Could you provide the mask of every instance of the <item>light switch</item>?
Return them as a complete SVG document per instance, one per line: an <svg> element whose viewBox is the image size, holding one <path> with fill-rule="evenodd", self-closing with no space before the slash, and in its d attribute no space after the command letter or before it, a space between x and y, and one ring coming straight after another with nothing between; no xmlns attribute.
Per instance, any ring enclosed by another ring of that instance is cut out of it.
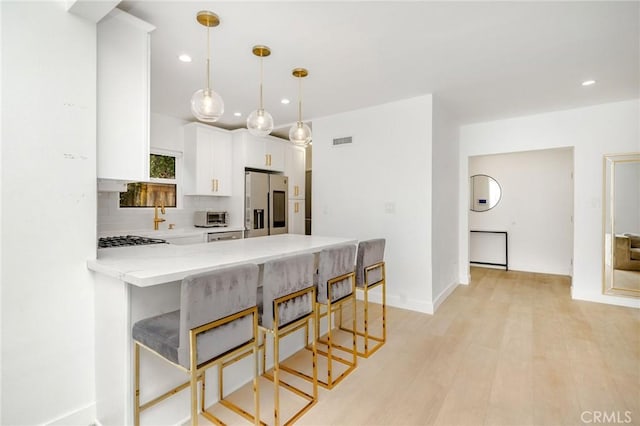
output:
<svg viewBox="0 0 640 426"><path fill-rule="evenodd" d="M392 214L396 213L395 212L395 203L393 202L386 202L384 205L384 207L385 213Z"/></svg>

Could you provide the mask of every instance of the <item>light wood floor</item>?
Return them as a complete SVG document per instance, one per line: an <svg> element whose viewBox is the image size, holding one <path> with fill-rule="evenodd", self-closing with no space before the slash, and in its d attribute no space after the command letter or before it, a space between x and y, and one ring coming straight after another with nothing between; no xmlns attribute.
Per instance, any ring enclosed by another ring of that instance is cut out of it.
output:
<svg viewBox="0 0 640 426"><path fill-rule="evenodd" d="M302 425L577 425L593 421L593 411L616 413L617 419L628 424L640 424L640 310L570 300L570 279L566 277L480 268L472 268L472 283L468 286L459 286L433 316L388 307L388 339L386 345L368 359L358 358L358 368L333 390L320 390L319 402L296 423ZM269 383L263 380L261 390L264 399L261 408L263 420L270 424Z"/></svg>

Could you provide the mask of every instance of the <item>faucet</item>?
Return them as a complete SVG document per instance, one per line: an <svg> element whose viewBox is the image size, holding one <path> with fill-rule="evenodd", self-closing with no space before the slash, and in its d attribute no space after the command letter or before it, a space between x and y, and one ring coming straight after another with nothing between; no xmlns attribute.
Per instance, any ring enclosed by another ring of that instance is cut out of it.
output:
<svg viewBox="0 0 640 426"><path fill-rule="evenodd" d="M158 230L159 228L159 223L163 222L167 219L161 218L158 215L158 204L156 201L154 209L154 230ZM165 209L164 200L162 200L160 210L163 215L165 214Z"/></svg>

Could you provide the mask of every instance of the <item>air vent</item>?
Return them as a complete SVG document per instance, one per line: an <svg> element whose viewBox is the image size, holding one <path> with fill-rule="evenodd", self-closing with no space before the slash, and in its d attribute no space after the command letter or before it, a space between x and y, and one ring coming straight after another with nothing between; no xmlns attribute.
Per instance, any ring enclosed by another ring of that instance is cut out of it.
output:
<svg viewBox="0 0 640 426"><path fill-rule="evenodd" d="M353 141L351 136L347 137L335 138L333 140L333 145L335 146L347 144L351 144Z"/></svg>

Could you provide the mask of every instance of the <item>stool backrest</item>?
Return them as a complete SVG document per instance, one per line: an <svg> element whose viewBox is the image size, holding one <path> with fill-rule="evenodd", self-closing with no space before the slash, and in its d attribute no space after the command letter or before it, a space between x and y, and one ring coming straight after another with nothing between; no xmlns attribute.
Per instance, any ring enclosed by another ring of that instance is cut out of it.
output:
<svg viewBox="0 0 640 426"><path fill-rule="evenodd" d="M189 330L204 325L256 306L258 278L258 267L253 264L245 264L189 276L183 279L181 287L181 299L178 358L180 365L189 366ZM197 339L198 365L248 341L253 338L253 322L251 316L247 316L200 334Z"/></svg>
<svg viewBox="0 0 640 426"><path fill-rule="evenodd" d="M274 316L274 300L313 286L313 279L315 258L312 253L290 256L265 263L263 273L263 303L262 326L268 328L273 328ZM311 299L311 294L307 293L280 304L278 315L279 328L311 312L315 301Z"/></svg>
<svg viewBox="0 0 640 426"><path fill-rule="evenodd" d="M356 246L351 244L325 249L320 252L318 270L318 284L317 301L325 304L328 300L328 281L345 274L354 272ZM351 279L347 278L332 286L332 302L340 299L352 293L353 292Z"/></svg>
<svg viewBox="0 0 640 426"><path fill-rule="evenodd" d="M364 287L365 277L365 268L376 264L384 260L385 239L373 239L359 242L358 246L356 264L356 285L360 287ZM368 286L372 285L382 280L382 267L373 269L368 272Z"/></svg>

